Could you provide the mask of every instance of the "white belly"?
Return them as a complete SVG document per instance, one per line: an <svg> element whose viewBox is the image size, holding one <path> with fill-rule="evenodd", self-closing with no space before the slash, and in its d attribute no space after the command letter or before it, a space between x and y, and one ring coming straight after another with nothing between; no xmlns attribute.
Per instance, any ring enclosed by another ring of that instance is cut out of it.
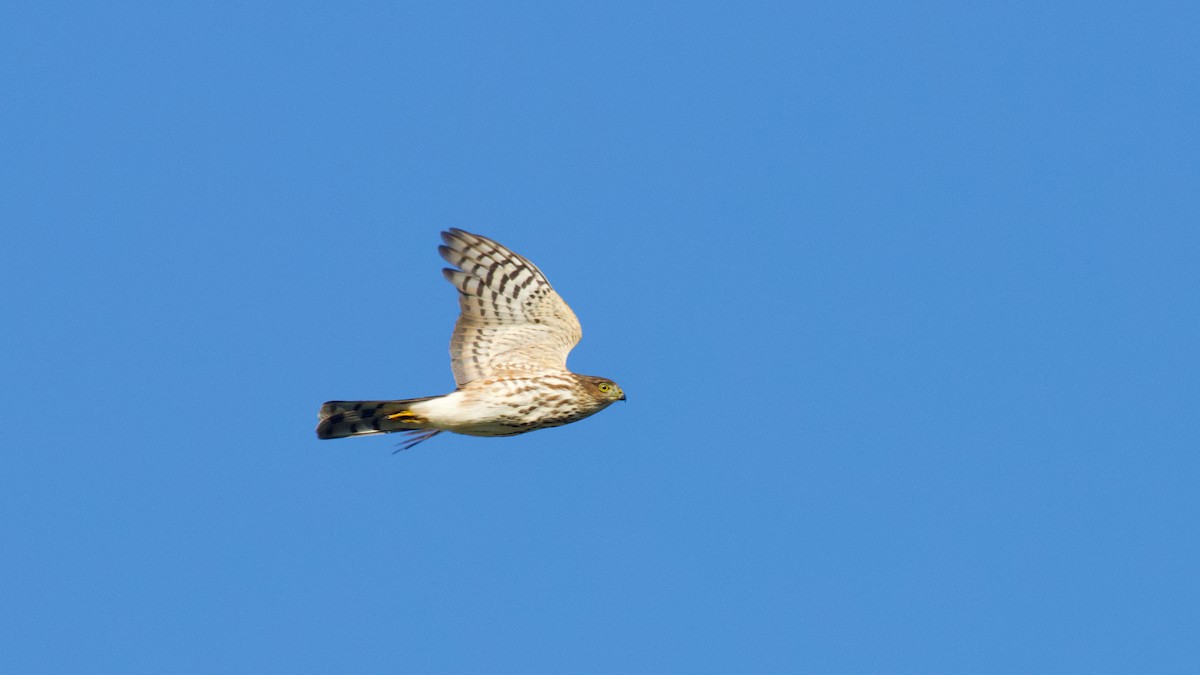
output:
<svg viewBox="0 0 1200 675"><path fill-rule="evenodd" d="M486 392L471 387L412 405L412 412L424 418L430 427L462 434L480 436L507 436L570 423L599 411L604 405L582 410L570 391L549 391L530 388L527 380L504 380L499 382L489 383Z"/></svg>

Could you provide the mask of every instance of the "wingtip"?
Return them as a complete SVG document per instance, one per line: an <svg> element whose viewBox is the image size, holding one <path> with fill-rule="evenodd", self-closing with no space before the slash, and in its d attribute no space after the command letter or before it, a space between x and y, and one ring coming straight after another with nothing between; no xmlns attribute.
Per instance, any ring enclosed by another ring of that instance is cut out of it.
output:
<svg viewBox="0 0 1200 675"><path fill-rule="evenodd" d="M447 244L454 240L465 240L474 235L462 229L453 227L441 232L441 237Z"/></svg>

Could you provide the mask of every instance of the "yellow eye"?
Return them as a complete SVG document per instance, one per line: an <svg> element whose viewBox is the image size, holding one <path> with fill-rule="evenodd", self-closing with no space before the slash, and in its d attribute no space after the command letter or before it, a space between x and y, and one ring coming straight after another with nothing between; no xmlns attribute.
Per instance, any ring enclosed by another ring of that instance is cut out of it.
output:
<svg viewBox="0 0 1200 675"><path fill-rule="evenodd" d="M605 393L610 392L612 388L610 384L606 383L601 383L597 385L600 392Z"/></svg>

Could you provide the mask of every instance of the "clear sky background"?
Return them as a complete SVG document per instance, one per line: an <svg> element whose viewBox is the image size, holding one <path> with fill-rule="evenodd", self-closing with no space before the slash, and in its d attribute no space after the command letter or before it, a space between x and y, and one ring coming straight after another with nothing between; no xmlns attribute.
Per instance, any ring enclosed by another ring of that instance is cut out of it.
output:
<svg viewBox="0 0 1200 675"><path fill-rule="evenodd" d="M39 1L0 8L2 403L7 416L0 457L0 666L7 672L1195 672L1200 666L1200 276L1200 12L1193 3L60 3ZM425 396L453 389L446 348L457 307L435 247L448 226L486 234L535 261L578 314L586 332L570 366L620 382L630 399L575 425L502 440L443 435L395 456L396 436L318 442L312 431L323 400Z"/></svg>

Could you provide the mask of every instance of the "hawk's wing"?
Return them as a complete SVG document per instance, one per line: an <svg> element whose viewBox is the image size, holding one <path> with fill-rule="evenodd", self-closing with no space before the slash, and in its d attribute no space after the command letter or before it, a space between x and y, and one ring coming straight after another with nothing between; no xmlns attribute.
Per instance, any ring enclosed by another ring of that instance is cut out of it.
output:
<svg viewBox="0 0 1200 675"><path fill-rule="evenodd" d="M444 276L459 290L460 312L450 343L451 364L458 387L480 378L566 371L566 356L582 336L580 324L572 311L550 285L540 270L525 258L489 239L457 229L441 233L445 245L438 250L448 262L459 269L443 269Z"/></svg>

